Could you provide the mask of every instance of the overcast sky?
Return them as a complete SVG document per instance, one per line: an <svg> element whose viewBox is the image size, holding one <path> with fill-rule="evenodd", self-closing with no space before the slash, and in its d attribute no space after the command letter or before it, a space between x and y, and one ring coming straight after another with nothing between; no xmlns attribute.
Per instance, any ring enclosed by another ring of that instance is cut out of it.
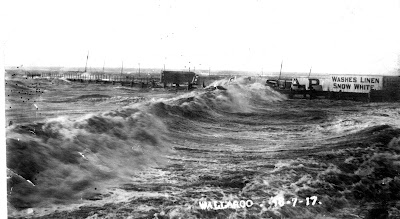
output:
<svg viewBox="0 0 400 219"><path fill-rule="evenodd" d="M84 1L80 0L56 1L29 1L7 0L1 12L5 28L3 36L4 58L5 65L84 67L88 50L90 52L88 66L102 68L103 64L109 67L120 67L123 60L125 68L137 68L140 62L142 68L155 67L161 69L165 63L167 69L182 69L186 68L209 69L249 70L258 72L278 71L283 60L283 71L308 72L311 66L313 72L342 73L364 73L377 74L389 72L399 68L400 56L400 0L372 1L361 0L357 1L324 1L320 0L312 1L295 0L263 1L248 0L244 1L148 1Z"/></svg>

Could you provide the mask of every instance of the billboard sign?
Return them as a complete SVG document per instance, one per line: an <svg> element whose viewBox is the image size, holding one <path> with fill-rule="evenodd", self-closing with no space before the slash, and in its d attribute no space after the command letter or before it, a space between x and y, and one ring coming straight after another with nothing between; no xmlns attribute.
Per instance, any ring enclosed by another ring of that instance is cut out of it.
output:
<svg viewBox="0 0 400 219"><path fill-rule="evenodd" d="M338 92L340 91L344 92L361 93L369 93L371 89L372 90L382 90L383 84L383 77L381 76L348 76L350 75L342 76L333 76L332 74L331 78L332 80L331 84L330 91Z"/></svg>

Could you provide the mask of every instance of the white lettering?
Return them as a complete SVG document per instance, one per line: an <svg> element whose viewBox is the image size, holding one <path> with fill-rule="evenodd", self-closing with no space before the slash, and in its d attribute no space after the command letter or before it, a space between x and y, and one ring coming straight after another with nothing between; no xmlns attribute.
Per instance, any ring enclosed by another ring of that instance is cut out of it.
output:
<svg viewBox="0 0 400 219"><path fill-rule="evenodd" d="M212 203L210 202L208 202L208 204L207 208L209 209L213 209Z"/></svg>
<svg viewBox="0 0 400 219"><path fill-rule="evenodd" d="M220 209L220 207L217 202L217 201L212 202L214 203L214 209L216 210Z"/></svg>
<svg viewBox="0 0 400 219"><path fill-rule="evenodd" d="M207 208L207 202L199 202L200 207L203 211L204 210Z"/></svg>
<svg viewBox="0 0 400 219"><path fill-rule="evenodd" d="M242 208L245 208L246 206L245 202L246 201L242 200L239 202L239 206Z"/></svg>
<svg viewBox="0 0 400 219"><path fill-rule="evenodd" d="M226 202L222 201L199 201L199 206L201 210L217 210L230 208L231 209L246 208L252 207L254 203L253 202L252 200L239 200L241 201L234 200L233 202L229 201Z"/></svg>
<svg viewBox="0 0 400 219"><path fill-rule="evenodd" d="M252 200L247 200L246 203L246 207L248 207L248 208L252 206L254 204Z"/></svg>

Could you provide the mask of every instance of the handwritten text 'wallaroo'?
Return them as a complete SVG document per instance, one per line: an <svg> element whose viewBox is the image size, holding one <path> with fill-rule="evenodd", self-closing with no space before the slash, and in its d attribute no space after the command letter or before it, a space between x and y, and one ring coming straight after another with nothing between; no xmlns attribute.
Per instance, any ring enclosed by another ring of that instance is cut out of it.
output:
<svg viewBox="0 0 400 219"><path fill-rule="evenodd" d="M247 208L251 207L254 204L252 200L248 200L246 201L242 200L238 201L236 200L232 202L230 201L201 201L200 200L199 205L202 210L210 210L229 209Z"/></svg>

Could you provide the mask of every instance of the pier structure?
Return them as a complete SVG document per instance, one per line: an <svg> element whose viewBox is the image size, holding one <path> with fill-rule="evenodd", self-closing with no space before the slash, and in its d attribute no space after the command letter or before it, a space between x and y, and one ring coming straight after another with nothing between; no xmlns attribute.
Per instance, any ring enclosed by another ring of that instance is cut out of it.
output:
<svg viewBox="0 0 400 219"><path fill-rule="evenodd" d="M150 86L150 85L154 87L160 81L159 77L142 77L138 77L132 74L128 74L94 73L90 73L92 74L77 72L45 72L37 74L31 77L52 78L61 78L65 79L69 81L85 83L111 84L113 85L118 84L125 86L129 86L133 87L138 85L142 87L142 88Z"/></svg>
<svg viewBox="0 0 400 219"><path fill-rule="evenodd" d="M173 71L163 71L159 74L144 74L130 73L116 73L92 72L90 73L78 71L68 71L64 72L54 71L25 71L25 77L54 79L57 78L79 83L105 84L126 86L144 88L166 88L170 90L172 89L189 90L196 88L202 88L217 80L220 80L224 78L232 78L232 75L198 75L193 72ZM172 87L166 86L168 83L171 84L175 83L178 86Z"/></svg>

